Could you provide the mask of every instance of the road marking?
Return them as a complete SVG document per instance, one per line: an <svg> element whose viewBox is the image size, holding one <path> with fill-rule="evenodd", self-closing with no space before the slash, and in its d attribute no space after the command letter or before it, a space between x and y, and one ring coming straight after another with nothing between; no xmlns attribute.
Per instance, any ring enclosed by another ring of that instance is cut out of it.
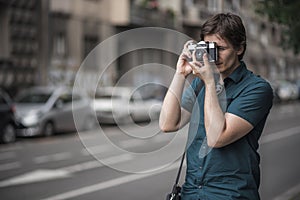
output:
<svg viewBox="0 0 300 200"><path fill-rule="evenodd" d="M21 166L20 162L13 162L11 163L1 164L0 167L0 171L11 170L18 168L22 167Z"/></svg>
<svg viewBox="0 0 300 200"><path fill-rule="evenodd" d="M43 170L39 169L41 170L37 170L27 173L26 173L20 176L0 182L0 187L4 187L9 186L22 184L31 183L35 182L48 180L62 178L70 177L70 175L67 171L59 170Z"/></svg>
<svg viewBox="0 0 300 200"><path fill-rule="evenodd" d="M90 156L91 154L95 155L93 154L98 154L102 153L107 152L113 149L110 145L97 145L93 146L89 147L89 146L84 149L82 149L81 154L85 156Z"/></svg>
<svg viewBox="0 0 300 200"><path fill-rule="evenodd" d="M117 164L123 162L129 161L134 158L129 154L124 154L116 156L115 156L104 159L101 159L102 163L99 162L101 161L96 161L96 160L83 163L70 166L52 170L50 169L40 169L30 172L24 174L19 176L13 177L9 179L0 182L0 187L5 187L15 185L31 183L50 180L52 179L56 179L70 177L73 173L80 172L86 170L103 166L102 162L103 163L107 165ZM6 166L6 168L8 167L12 167L10 166Z"/></svg>
<svg viewBox="0 0 300 200"><path fill-rule="evenodd" d="M264 144L276 141L277 140L278 140L295 135L300 133L300 126L296 126L298 127L293 127L285 130L273 133L263 136L262 137L260 141L260 144Z"/></svg>
<svg viewBox="0 0 300 200"><path fill-rule="evenodd" d="M78 172L95 168L103 166L102 162L103 163L107 165L110 165L119 163L128 161L133 159L133 157L129 154L124 154L116 156L115 156L104 159L101 160L101 164L100 161L96 160L91 161L66 167L62 168L60 169L62 170L70 172L68 173L73 173Z"/></svg>
<svg viewBox="0 0 300 200"><path fill-rule="evenodd" d="M284 193L274 198L273 200L284 200L293 199L297 196L295 195L299 195L300 191L300 184L299 184L295 186L290 189Z"/></svg>
<svg viewBox="0 0 300 200"><path fill-rule="evenodd" d="M4 153L0 153L0 161L3 160L4 160L16 157L16 153L14 152L2 152Z"/></svg>
<svg viewBox="0 0 300 200"><path fill-rule="evenodd" d="M84 187L79 189L73 190L67 192L43 199L44 200L62 200L74 198L82 195L94 192L112 187L131 182L145 178L155 175L159 174L179 168L178 167L180 162L176 162L170 166L159 171L154 173L140 174L133 174L102 182L92 185Z"/></svg>
<svg viewBox="0 0 300 200"><path fill-rule="evenodd" d="M36 157L33 159L33 162L37 164L41 164L49 162L54 162L59 161L66 160L72 157L71 153L67 152L64 152L55 154L47 155Z"/></svg>
<svg viewBox="0 0 300 200"><path fill-rule="evenodd" d="M7 146L3 147L0 147L0 152L13 151L19 150L23 148L20 146L21 145L17 143L11 146L5 147Z"/></svg>

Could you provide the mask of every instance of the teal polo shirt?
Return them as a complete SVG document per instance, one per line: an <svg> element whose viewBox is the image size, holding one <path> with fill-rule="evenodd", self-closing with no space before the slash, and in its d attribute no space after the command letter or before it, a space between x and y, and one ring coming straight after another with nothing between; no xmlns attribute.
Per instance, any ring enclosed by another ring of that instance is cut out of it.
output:
<svg viewBox="0 0 300 200"><path fill-rule="evenodd" d="M199 90L199 84L202 84L200 78L195 78L189 87L184 91L182 99L182 107L191 113L189 132L187 147L187 165L185 181L182 188L182 200L234 200L238 199L249 200L260 200L258 191L260 180L260 167L259 169L260 158L257 151L259 146L258 142L264 127L267 117L272 106L273 92L271 86L265 80L249 71L246 67L245 63L241 61L241 65L228 77L224 81L226 97L224 111L238 116L246 120L255 127L246 135L240 139L228 145L221 148L210 148L207 144L205 127L204 122L204 102L205 86ZM219 101L223 101L220 96Z"/></svg>

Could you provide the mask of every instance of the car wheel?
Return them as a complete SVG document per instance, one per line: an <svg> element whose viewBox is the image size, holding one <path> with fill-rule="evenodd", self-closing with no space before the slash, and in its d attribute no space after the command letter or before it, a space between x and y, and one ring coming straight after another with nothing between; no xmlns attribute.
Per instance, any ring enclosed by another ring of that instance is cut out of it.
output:
<svg viewBox="0 0 300 200"><path fill-rule="evenodd" d="M54 133L55 132L54 125L52 122L47 122L44 127L43 130L43 135L47 137L52 136Z"/></svg>
<svg viewBox="0 0 300 200"><path fill-rule="evenodd" d="M12 124L8 124L4 127L3 132L3 133L1 137L1 142L4 143L11 143L15 141L16 139L16 132L14 126Z"/></svg>

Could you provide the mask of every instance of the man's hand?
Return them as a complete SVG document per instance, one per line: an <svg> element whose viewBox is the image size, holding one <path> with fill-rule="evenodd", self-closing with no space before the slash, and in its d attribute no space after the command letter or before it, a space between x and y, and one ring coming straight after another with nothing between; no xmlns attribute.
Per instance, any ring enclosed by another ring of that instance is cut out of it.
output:
<svg viewBox="0 0 300 200"><path fill-rule="evenodd" d="M204 81L205 84L215 84L214 79L214 73L215 69L217 69L215 64L209 62L207 53L206 52L203 56L203 59L204 63L202 63L196 60L195 50L192 55L192 60L193 60L190 64L190 65L192 68L193 74L197 76Z"/></svg>
<svg viewBox="0 0 300 200"><path fill-rule="evenodd" d="M192 42L194 41L192 40L190 40L185 43L185 44L181 54L179 57L176 68L176 73L184 75L185 77L191 73L192 72L192 68L188 60L192 58L192 54L190 53L188 49L188 45Z"/></svg>

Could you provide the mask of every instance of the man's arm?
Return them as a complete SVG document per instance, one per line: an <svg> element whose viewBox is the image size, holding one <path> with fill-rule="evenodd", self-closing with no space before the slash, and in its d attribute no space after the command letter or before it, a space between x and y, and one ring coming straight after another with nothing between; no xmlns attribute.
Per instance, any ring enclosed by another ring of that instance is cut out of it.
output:
<svg viewBox="0 0 300 200"><path fill-rule="evenodd" d="M193 71L188 61L188 58L191 58L191 55L187 48L188 44L192 41L185 42L184 48L178 60L176 68L176 72L166 95L163 103L160 115L159 124L162 131L167 132L175 131L179 129L189 122L190 114L187 110L181 108L181 99L184 87L185 82L185 78Z"/></svg>
<svg viewBox="0 0 300 200"><path fill-rule="evenodd" d="M193 59L194 61L192 66L193 70L193 73L197 75L204 81L205 85L204 113L204 120L207 139L208 146L218 148L225 146L237 140L245 135L251 131L254 127L248 121L236 115L229 113L224 114L219 103L218 97L216 93L215 85L215 81L213 77L213 69L211 65L208 61L207 54L203 58L204 62L204 66L197 62L195 62L195 56Z"/></svg>
<svg viewBox="0 0 300 200"><path fill-rule="evenodd" d="M249 122L242 118L236 115L229 113L223 113L219 104L217 95L215 89L215 84L206 84L206 88L204 104L205 127L206 129L208 146L218 148L225 146L239 139L244 136L252 130L253 126Z"/></svg>
<svg viewBox="0 0 300 200"><path fill-rule="evenodd" d="M162 131L166 132L170 132L178 130L182 127L188 123L190 117L190 113L181 107L181 99L185 81L185 76L182 74L176 72L175 74L172 82L165 97L161 111L159 120L159 124Z"/></svg>

